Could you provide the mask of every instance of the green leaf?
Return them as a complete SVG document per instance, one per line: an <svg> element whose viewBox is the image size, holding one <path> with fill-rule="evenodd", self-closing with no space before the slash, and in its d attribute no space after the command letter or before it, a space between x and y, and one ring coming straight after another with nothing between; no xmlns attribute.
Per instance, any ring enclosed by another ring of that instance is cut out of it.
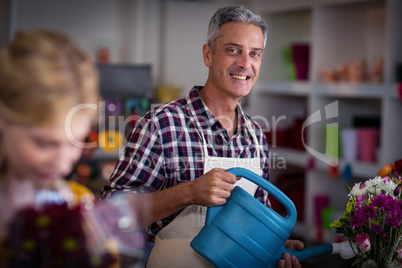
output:
<svg viewBox="0 0 402 268"><path fill-rule="evenodd" d="M350 195L351 189L346 183L345 188L346 191L348 195L349 193Z"/></svg>

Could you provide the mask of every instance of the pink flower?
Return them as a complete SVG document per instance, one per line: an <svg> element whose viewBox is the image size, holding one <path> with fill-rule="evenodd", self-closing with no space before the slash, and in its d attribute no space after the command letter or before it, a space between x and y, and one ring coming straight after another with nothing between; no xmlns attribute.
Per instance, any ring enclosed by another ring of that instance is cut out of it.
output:
<svg viewBox="0 0 402 268"><path fill-rule="evenodd" d="M356 200L356 207L361 208L365 198L365 195L361 196L358 196Z"/></svg>
<svg viewBox="0 0 402 268"><path fill-rule="evenodd" d="M369 251L371 247L370 238L368 234L357 234L356 239L355 237L355 242L357 246L358 246L360 250L364 252L368 252Z"/></svg>
<svg viewBox="0 0 402 268"><path fill-rule="evenodd" d="M402 246L398 248L396 252L399 259L402 259Z"/></svg>

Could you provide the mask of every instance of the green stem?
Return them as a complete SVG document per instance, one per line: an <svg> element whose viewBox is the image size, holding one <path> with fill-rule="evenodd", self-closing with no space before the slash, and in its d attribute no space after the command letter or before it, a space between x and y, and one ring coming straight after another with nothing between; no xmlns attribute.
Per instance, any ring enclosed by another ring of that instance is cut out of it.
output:
<svg viewBox="0 0 402 268"><path fill-rule="evenodd" d="M385 256L386 258L386 262L391 264L392 258L399 244L402 240L402 233L401 235L400 230L397 229L396 232L395 240L394 240L391 248L387 255ZM391 231L392 233L392 228Z"/></svg>
<svg viewBox="0 0 402 268"><path fill-rule="evenodd" d="M389 255L393 255L392 254L390 251L392 243L394 242L392 238L393 237L392 232L393 234L393 229L391 226L390 231L390 236L389 240L385 254L385 256L383 257L388 258Z"/></svg>
<svg viewBox="0 0 402 268"><path fill-rule="evenodd" d="M354 254L356 257L358 254L358 252L355 252L355 250L352 244L352 241L349 239L348 239L350 246L351 247Z"/></svg>
<svg viewBox="0 0 402 268"><path fill-rule="evenodd" d="M369 238L370 236L371 242L370 240L371 245L371 249L373 252L374 259L376 258L375 255L376 257L377 247L375 246L376 244L376 240L375 242L376 237L372 235L371 224L371 218L368 218Z"/></svg>
<svg viewBox="0 0 402 268"><path fill-rule="evenodd" d="M376 263L379 263L380 259L381 260L382 244L379 237L376 237L376 242L375 240L376 245L379 245L379 248L376 247L376 251L375 258Z"/></svg>

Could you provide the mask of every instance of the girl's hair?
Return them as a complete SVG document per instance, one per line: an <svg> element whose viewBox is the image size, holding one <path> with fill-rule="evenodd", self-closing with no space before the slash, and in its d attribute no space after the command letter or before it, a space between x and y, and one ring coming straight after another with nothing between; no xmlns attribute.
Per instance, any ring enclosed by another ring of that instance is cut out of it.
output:
<svg viewBox="0 0 402 268"><path fill-rule="evenodd" d="M263 34L264 40L264 49L266 44L268 29L266 22L258 15L249 9L243 6L230 6L219 8L212 17L209 24L207 36L207 44L211 47L213 54L215 51L215 43L216 39L220 36L220 27L224 24L230 22L237 22L251 24L261 28Z"/></svg>
<svg viewBox="0 0 402 268"><path fill-rule="evenodd" d="M95 103L99 102L98 83L98 75L95 67L87 55L80 50L66 35L54 31L37 29L39 30L21 31L17 32L13 40L0 51L0 116L7 121L25 124L39 124L47 122L56 116L64 114L75 105L88 102Z"/></svg>
<svg viewBox="0 0 402 268"><path fill-rule="evenodd" d="M0 117L4 120L12 123L30 125L37 125L46 123L61 116L65 116L72 107L81 103L98 103L99 99L98 84L98 75L95 67L90 58L71 41L65 34L51 30L37 29L17 32L14 37L0 52ZM0 148L0 170L2 163Z"/></svg>

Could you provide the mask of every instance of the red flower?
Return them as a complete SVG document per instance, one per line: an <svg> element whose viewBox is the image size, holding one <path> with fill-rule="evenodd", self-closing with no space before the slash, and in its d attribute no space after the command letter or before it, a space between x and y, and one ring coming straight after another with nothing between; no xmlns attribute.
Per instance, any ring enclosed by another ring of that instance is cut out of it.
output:
<svg viewBox="0 0 402 268"><path fill-rule="evenodd" d="M394 164L394 168L398 170L399 174L402 174L402 159L398 159L400 160L396 160Z"/></svg>

